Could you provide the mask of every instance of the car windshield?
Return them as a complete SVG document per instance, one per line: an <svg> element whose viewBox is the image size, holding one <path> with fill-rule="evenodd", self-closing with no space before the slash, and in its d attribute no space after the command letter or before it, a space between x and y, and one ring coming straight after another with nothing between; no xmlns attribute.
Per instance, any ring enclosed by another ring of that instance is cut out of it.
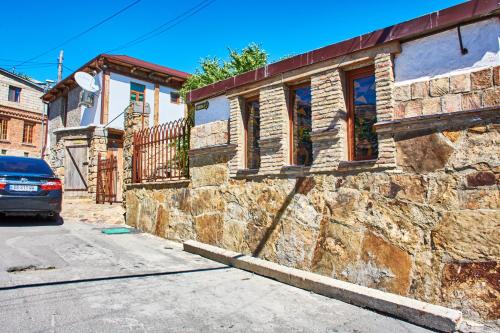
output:
<svg viewBox="0 0 500 333"><path fill-rule="evenodd" d="M0 157L0 173L6 172L8 173L12 173L47 174L52 175L53 173L51 169L46 162L40 159L28 158L4 157Z"/></svg>

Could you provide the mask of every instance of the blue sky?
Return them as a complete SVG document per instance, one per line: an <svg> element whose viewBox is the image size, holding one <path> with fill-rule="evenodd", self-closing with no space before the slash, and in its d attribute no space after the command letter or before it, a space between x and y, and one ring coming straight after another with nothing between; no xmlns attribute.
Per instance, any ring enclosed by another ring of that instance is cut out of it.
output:
<svg viewBox="0 0 500 333"><path fill-rule="evenodd" d="M422 1L396 0L319 1L269 0L238 1L217 0L216 1L163 34L139 44L112 52L116 54L125 54L170 67L190 72L196 68L200 59L206 56L226 57L228 47L239 49L252 42L259 43L269 54L272 61L290 54L298 54L457 4L464 1L442 0L426 0ZM18 0L3 3L0 27L3 37L0 53L0 67L6 68L44 52L135 1L131 0L42 1L36 0ZM62 47L65 53L65 76L96 55L110 50L124 44L164 23L201 2L200 0L172 1L143 0L95 30ZM16 69L40 80L55 79L57 74L55 63L60 50L55 50Z"/></svg>

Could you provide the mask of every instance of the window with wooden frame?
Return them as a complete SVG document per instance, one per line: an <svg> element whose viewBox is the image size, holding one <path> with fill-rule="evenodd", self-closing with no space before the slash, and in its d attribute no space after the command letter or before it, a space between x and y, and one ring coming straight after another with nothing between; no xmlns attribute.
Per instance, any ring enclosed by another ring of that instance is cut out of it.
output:
<svg viewBox="0 0 500 333"><path fill-rule="evenodd" d="M138 102L144 104L145 96L145 86L137 83L131 82L130 85L130 101L134 102Z"/></svg>
<svg viewBox="0 0 500 333"><path fill-rule="evenodd" d="M243 120L244 124L244 165L246 169L258 169L260 166L260 149L259 145L260 133L260 106L258 97L254 97L245 99L245 108Z"/></svg>
<svg viewBox="0 0 500 333"><path fill-rule="evenodd" d="M13 86L9 86L8 99L8 101L13 102L19 103L20 102L21 88Z"/></svg>
<svg viewBox="0 0 500 333"><path fill-rule="evenodd" d="M32 144L33 142L33 133L34 125L33 123L25 122L24 121L23 132L23 143L28 144Z"/></svg>
<svg viewBox="0 0 500 333"><path fill-rule="evenodd" d="M8 120L9 119L1 118L0 118L0 140L7 140Z"/></svg>
<svg viewBox="0 0 500 333"><path fill-rule="evenodd" d="M350 71L346 73L348 109L347 123L348 141L348 158L352 161L375 160L378 156L378 138L373 125L377 122L376 105L376 97L374 67L370 66Z"/></svg>
<svg viewBox="0 0 500 333"><path fill-rule="evenodd" d="M295 165L311 166L313 157L312 154L312 143L311 139L312 123L311 92L311 88L310 83L304 84L293 86L289 88L290 96L289 100L290 104L288 109L289 119L289 143L290 164Z"/></svg>
<svg viewBox="0 0 500 333"><path fill-rule="evenodd" d="M180 94L177 92L170 92L170 99L171 103L176 104L180 104L181 102Z"/></svg>

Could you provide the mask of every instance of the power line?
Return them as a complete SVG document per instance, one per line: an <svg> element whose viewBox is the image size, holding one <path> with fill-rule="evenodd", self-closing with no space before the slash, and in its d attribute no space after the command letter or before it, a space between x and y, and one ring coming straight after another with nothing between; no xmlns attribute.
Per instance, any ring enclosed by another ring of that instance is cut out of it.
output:
<svg viewBox="0 0 500 333"><path fill-rule="evenodd" d="M130 41L110 50L105 52L106 53L112 52L133 46L155 37L167 31L176 26L197 13L210 5L217 0L203 0L196 5L192 7L157 27L138 37Z"/></svg>
<svg viewBox="0 0 500 333"><path fill-rule="evenodd" d="M81 32L71 37L59 44L46 51L24 61L17 65L12 67L17 67L43 56L54 50L59 48L64 45L65 45L78 38L98 27L117 16L142 1L143 0L137 0L123 8L104 19L95 24Z"/></svg>

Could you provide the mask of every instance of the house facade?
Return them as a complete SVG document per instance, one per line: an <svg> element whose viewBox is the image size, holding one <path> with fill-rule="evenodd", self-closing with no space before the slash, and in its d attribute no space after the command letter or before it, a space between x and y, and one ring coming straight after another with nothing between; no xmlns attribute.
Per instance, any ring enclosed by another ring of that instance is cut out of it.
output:
<svg viewBox="0 0 500 333"><path fill-rule="evenodd" d="M29 80L14 74L4 69L0 69L0 155L9 155L31 157L41 157L44 146L45 138L42 123L43 112L45 107L40 98L43 94L43 87Z"/></svg>
<svg viewBox="0 0 500 333"><path fill-rule="evenodd" d="M181 241L191 239L335 278L462 310L467 317L485 321L499 320L500 292L498 285L500 253L499 235L500 119L500 56L498 40L500 33L499 4L495 1L470 1L465 3L284 60L190 92L188 98L195 112L195 125L191 130L189 179L164 182L129 184L126 189L126 219L128 224L166 238Z"/></svg>
<svg viewBox="0 0 500 333"><path fill-rule="evenodd" d="M152 125L171 121L185 116L186 108L177 91L189 75L186 73L123 55L115 55L101 54L94 58L77 70L94 75L95 82L99 89L94 95L84 91L76 84L73 73L56 85L43 96L43 100L49 104L48 119L50 161L57 174L63 181L66 196L88 197L95 198L97 192L98 160L113 157L117 160L117 173L113 179L116 197L115 201L121 201L123 145L124 115L128 107L140 112L143 119L151 119Z"/></svg>

